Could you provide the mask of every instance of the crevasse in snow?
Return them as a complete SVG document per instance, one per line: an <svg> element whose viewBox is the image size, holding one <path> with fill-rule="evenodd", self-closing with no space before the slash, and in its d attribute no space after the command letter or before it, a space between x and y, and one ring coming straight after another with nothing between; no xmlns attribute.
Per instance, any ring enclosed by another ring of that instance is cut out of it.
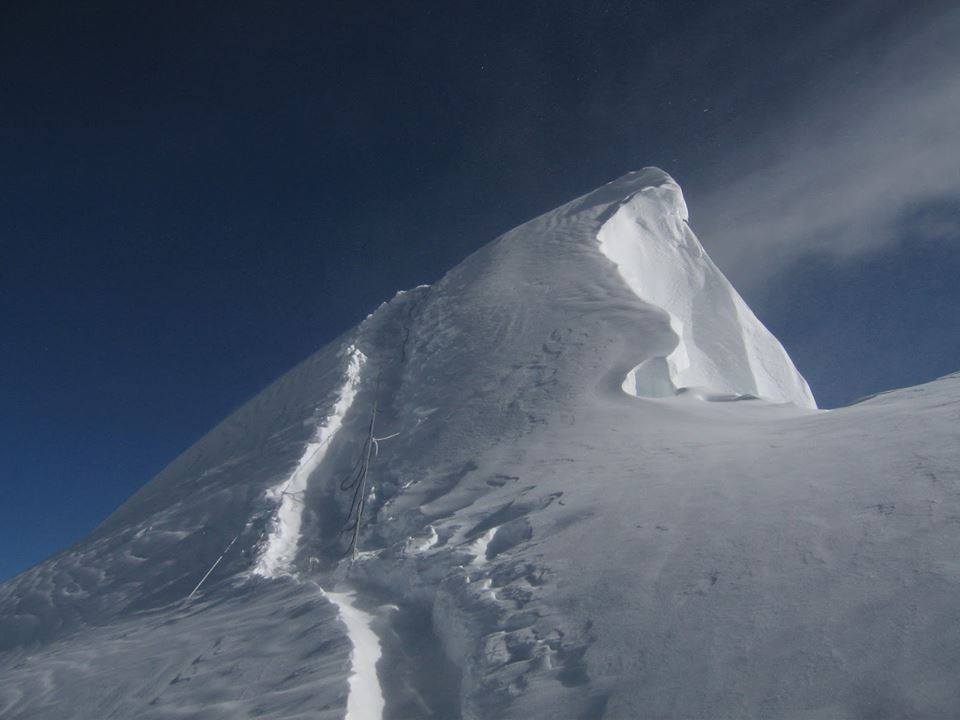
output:
<svg viewBox="0 0 960 720"><path fill-rule="evenodd" d="M345 380L338 393L338 398L330 415L318 426L313 440L307 444L296 467L289 477L269 491L269 497L279 502L272 529L265 542L254 570L256 574L266 577L288 574L298 546L303 510L302 497L310 477L322 462L330 443L339 431L345 416L352 404L360 383L362 368L366 359L361 351L353 346L350 351Z"/></svg>
<svg viewBox="0 0 960 720"><path fill-rule="evenodd" d="M808 386L777 339L760 322L704 250L687 223L688 211L679 185L663 172L651 177L649 185L629 195L601 227L597 235L602 252L615 263L622 278L639 298L667 312L678 343L668 356L651 358L633 369L624 381L623 390L634 395L659 397L672 395L681 388L703 388L713 392L756 396L777 402L791 402L801 407L817 407Z"/></svg>

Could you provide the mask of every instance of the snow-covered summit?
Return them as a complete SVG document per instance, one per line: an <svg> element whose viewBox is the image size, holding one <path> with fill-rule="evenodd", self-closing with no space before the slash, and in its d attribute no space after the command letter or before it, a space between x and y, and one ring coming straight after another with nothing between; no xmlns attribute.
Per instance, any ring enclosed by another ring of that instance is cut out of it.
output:
<svg viewBox="0 0 960 720"><path fill-rule="evenodd" d="M476 720L545 717L949 717L960 701L960 631L955 610L960 584L960 496L957 486L960 379L953 377L828 413L815 412L808 389L779 344L751 314L688 230L682 193L665 172L650 169L634 172L520 226L475 252L434 284L399 293L352 329L294 368L208 433L79 543L0 586L0 717L11 718L188 717L215 720L247 717L388 720L436 717ZM352 538L357 539L356 561L344 559Z"/></svg>

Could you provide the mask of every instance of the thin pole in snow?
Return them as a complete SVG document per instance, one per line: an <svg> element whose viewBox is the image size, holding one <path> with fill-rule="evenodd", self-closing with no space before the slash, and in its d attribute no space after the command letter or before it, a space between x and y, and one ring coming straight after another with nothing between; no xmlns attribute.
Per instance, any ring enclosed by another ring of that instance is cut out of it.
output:
<svg viewBox="0 0 960 720"><path fill-rule="evenodd" d="M210 575L219 564L228 551L239 538L242 531L234 537L214 563L187 597L186 600L189 601L195 594Z"/></svg>

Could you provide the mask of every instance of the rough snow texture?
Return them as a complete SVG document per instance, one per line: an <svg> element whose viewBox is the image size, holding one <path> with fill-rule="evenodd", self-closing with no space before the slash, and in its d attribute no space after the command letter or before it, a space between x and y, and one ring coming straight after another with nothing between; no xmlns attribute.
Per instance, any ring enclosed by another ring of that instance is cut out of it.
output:
<svg viewBox="0 0 960 720"><path fill-rule="evenodd" d="M399 294L352 331L292 370L202 439L78 544L0 586L0 718L343 718L349 710L353 644L335 606L315 588L349 584L381 646L376 668L385 720L579 718L949 718L960 708L960 561L960 377L953 376L827 413L810 409L800 380L685 233L676 185L663 172L648 169L622 178L514 229L468 258L434 285ZM287 566L308 581L252 574L278 506L266 493L287 480L315 436L317 411L337 405L351 346L367 358L353 401L303 494L299 540ZM337 489L363 446L374 400L379 437L397 432L371 464L361 561L345 564L344 517L350 499ZM629 279L631 262L685 263L674 284L654 291ZM645 363L659 364L664 398L630 397L620 389L629 373ZM684 241L689 251L624 253L623 238L637 242ZM188 605L183 600L238 532L241 536ZM718 301L713 310L670 286Z"/></svg>
<svg viewBox="0 0 960 720"><path fill-rule="evenodd" d="M289 478L268 491L267 496L278 503L275 519L253 572L265 577L275 577L281 574L289 574L299 542L305 492L310 478L322 463L329 445L341 427L345 416L352 404L360 383L362 367L366 359L362 352L350 347L344 384L339 390L337 400L331 413L317 428L315 436L306 446L301 457Z"/></svg>
<svg viewBox="0 0 960 720"><path fill-rule="evenodd" d="M777 339L769 333L710 259L689 226L687 208L678 184L668 178L650 173L650 186L630 194L598 231L601 251L616 264L622 277L637 296L667 312L678 343L668 355L652 357L631 371L624 383L624 390L634 395L661 397L671 395L681 388L699 388L722 394L751 395L777 402L792 402L801 407L816 407L811 391Z"/></svg>

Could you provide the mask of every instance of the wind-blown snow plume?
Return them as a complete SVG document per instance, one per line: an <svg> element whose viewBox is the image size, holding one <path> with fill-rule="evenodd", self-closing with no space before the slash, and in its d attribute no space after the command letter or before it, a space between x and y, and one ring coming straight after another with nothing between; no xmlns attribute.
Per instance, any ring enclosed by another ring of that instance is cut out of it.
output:
<svg viewBox="0 0 960 720"><path fill-rule="evenodd" d="M715 259L741 291L767 287L804 254L815 253L837 262L874 253L902 238L910 242L925 238L957 243L960 233L955 207L960 190L960 124L955 120L960 112L960 42L960 7L955 3L916 3L904 18L893 41L869 50L854 50L876 3L847 3L828 46L820 36L811 51L831 57L830 70L799 92L785 113L760 134L730 150L706 187L688 188L695 201L695 224Z"/></svg>
<svg viewBox="0 0 960 720"><path fill-rule="evenodd" d="M338 432L359 388L362 368L367 358L355 346L350 351L345 380L338 394L338 398L330 415L317 429L314 439L307 445L295 469L289 477L269 492L270 497L280 502L271 531L265 543L254 572L267 578L288 574L298 546L303 512L302 497L310 477L323 461L330 443Z"/></svg>

